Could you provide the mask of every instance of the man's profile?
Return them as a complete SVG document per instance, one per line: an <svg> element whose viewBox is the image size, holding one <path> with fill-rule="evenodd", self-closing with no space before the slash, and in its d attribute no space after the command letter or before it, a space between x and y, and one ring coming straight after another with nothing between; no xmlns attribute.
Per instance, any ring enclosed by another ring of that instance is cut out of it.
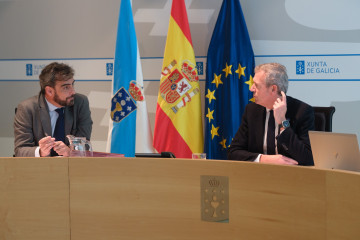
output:
<svg viewBox="0 0 360 240"><path fill-rule="evenodd" d="M257 66L255 69L254 83L249 91L253 92L255 103L249 103L246 107L242 119L241 125L234 138L228 150L228 159L233 160L251 161L277 164L308 165L313 165L313 160L308 132L314 129L314 115L313 108L307 104L299 100L286 95L288 87L288 77L284 66L277 63L268 63Z"/></svg>
<svg viewBox="0 0 360 240"><path fill-rule="evenodd" d="M81 137L85 137L90 140L92 128L92 123L91 114L87 97L81 94L76 93L74 87L74 70L68 65L61 63L54 62L44 67L39 77L41 90L39 94L23 101L18 105L14 121L15 153L15 157L27 157L64 156L69 156L70 149L68 148L69 143L65 136L70 135Z"/></svg>

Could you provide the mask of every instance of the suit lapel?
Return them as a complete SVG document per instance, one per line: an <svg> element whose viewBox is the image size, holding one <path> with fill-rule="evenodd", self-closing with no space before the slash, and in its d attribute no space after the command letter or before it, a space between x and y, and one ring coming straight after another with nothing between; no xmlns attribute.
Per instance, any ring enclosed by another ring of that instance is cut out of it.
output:
<svg viewBox="0 0 360 240"><path fill-rule="evenodd" d="M253 112L254 114L252 118L254 122L254 128L250 129L251 130L255 132L249 134L253 134L256 136L255 141L255 142L251 143L260 148L256 150L262 152L263 152L263 145L265 128L266 110L266 108L260 105L254 103L254 110Z"/></svg>
<svg viewBox="0 0 360 240"><path fill-rule="evenodd" d="M287 96L287 111L285 116L290 122L290 127L294 128L293 127L297 124L296 123L294 116L293 109L294 109L293 104L293 99L291 97Z"/></svg>
<svg viewBox="0 0 360 240"><path fill-rule="evenodd" d="M258 118L260 122L260 123L256 125L259 126L259 138L257 138L261 141L258 143L260 147L261 146L263 146L264 140L265 128L266 112L266 108L261 106L258 112L259 116ZM261 147L262 150L263 147Z"/></svg>
<svg viewBox="0 0 360 240"><path fill-rule="evenodd" d="M42 129L43 127L43 132L48 136L52 136L52 132L51 125L50 117L48 107L45 100L44 95L40 94L39 97L38 101L39 105L39 113Z"/></svg>

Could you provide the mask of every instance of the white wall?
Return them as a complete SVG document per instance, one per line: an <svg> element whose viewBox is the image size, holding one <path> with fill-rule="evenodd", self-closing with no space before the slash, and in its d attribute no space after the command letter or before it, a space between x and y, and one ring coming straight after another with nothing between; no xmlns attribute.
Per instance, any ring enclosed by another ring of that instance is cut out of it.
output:
<svg viewBox="0 0 360 240"><path fill-rule="evenodd" d="M46 0L0 0L0 111L0 156L11 156L13 152L13 125L14 109L19 102L38 93L39 89L37 73L43 65L55 60L67 62L75 67L76 89L89 97L94 122L92 140L96 151L105 151L110 102L111 76L106 76L106 64L113 60L120 0ZM305 101L312 105L323 106L335 105L336 109L334 117L333 130L337 132L353 132L360 135L358 121L360 114L360 97L358 93L360 82L358 68L360 61L360 18L356 11L360 8L360 2L354 1L345 2L332 0L299 1L293 0L240 0L254 49L257 64L272 61L277 61L287 66L290 80L289 94ZM145 81L144 85L150 120L153 128L162 59L165 44L171 4L171 0L133 0L133 10ZM208 46L221 4L222 0L186 0L195 54L198 61L205 63ZM305 74L296 74L297 61L305 61ZM33 64L33 76L26 76L26 64ZM205 79L205 75L200 75L200 79ZM204 88L204 80L200 87Z"/></svg>

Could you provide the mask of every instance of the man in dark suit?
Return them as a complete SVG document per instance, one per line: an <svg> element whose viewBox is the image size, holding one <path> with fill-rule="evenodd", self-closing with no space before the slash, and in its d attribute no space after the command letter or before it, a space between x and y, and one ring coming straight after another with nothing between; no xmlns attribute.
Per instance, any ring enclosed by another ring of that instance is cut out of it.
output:
<svg viewBox="0 0 360 240"><path fill-rule="evenodd" d="M254 93L255 103L249 103L246 107L242 119L241 125L234 138L228 150L228 160L236 160L260 162L266 163L300 165L313 165L313 161L308 131L314 129L314 113L312 107L301 101L285 95L288 87L288 77L284 66L277 63L270 63L257 66L255 70L254 82L250 90Z"/></svg>
<svg viewBox="0 0 360 240"><path fill-rule="evenodd" d="M90 140L92 128L92 123L91 114L87 97L83 95L75 93L74 86L74 70L68 65L61 63L53 62L45 67L39 76L41 89L39 94L20 103L17 108L14 123L15 149L15 156L20 157L37 157L54 156L58 155L63 156L69 156L70 150L68 146L69 143L65 136L69 134L80 137L85 137ZM59 140L54 137L55 132L59 132L63 136Z"/></svg>

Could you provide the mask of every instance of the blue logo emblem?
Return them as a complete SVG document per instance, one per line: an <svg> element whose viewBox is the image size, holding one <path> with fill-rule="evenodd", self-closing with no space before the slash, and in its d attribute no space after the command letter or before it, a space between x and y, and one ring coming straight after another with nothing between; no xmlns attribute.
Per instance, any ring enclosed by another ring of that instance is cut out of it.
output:
<svg viewBox="0 0 360 240"><path fill-rule="evenodd" d="M32 64L26 64L26 76L32 76L33 74L33 68Z"/></svg>
<svg viewBox="0 0 360 240"><path fill-rule="evenodd" d="M203 71L203 62L196 62L196 66L198 74L199 75L203 75L204 74Z"/></svg>
<svg viewBox="0 0 360 240"><path fill-rule="evenodd" d="M106 75L108 76L112 76L113 74L113 63L106 63Z"/></svg>
<svg viewBox="0 0 360 240"><path fill-rule="evenodd" d="M138 108L137 107L134 101L127 91L123 87L119 89L117 93L113 96L111 106L111 119L115 122L120 122L132 112L136 110Z"/></svg>
<svg viewBox="0 0 360 240"><path fill-rule="evenodd" d="M299 74L304 75L305 73L305 61L296 61L296 72L297 76Z"/></svg>

